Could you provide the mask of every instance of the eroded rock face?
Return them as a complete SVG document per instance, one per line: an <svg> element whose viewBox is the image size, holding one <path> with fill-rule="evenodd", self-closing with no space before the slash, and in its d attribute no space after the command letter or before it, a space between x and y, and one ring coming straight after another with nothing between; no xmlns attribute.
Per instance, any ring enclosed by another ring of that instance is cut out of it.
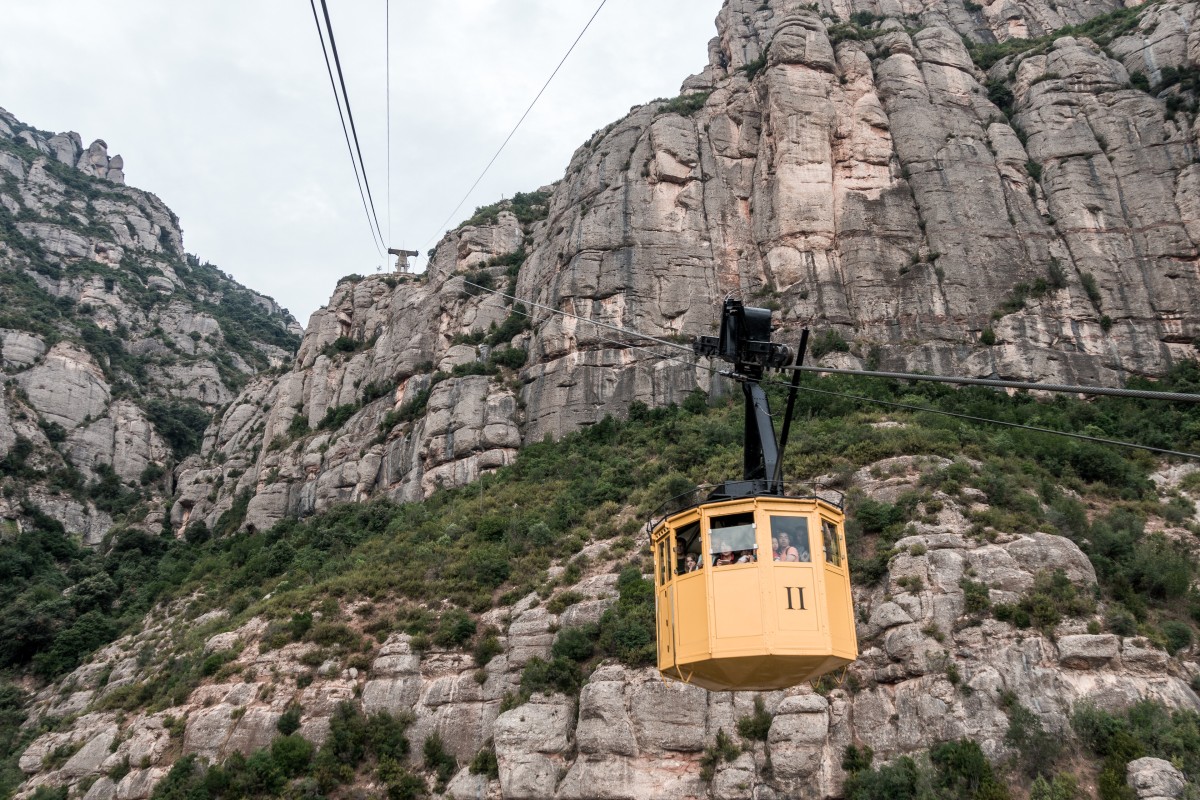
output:
<svg viewBox="0 0 1200 800"><path fill-rule="evenodd" d="M112 516L89 499L88 485L113 475L122 488L137 487L147 501L127 523L157 532L173 486L172 471L178 458L179 424L198 426L257 372L290 361L298 325L270 300L243 289L218 270L184 253L178 220L156 196L124 186L121 156L109 157L103 140L84 148L78 134L43 135L0 110L0 365L6 387L0 400L0 454L7 455L18 443L26 465L58 479L33 478L29 469L3 478L8 497L24 496L88 544L98 544L112 525ZM20 502L0 511L6 519L20 522ZM262 327L248 337L240 325L266 321L267 335ZM185 403L158 408L157 422L149 412L156 403Z"/></svg>
<svg viewBox="0 0 1200 800"><path fill-rule="evenodd" d="M438 245L425 278L375 277L343 283L312 321L295 369L270 385L256 385L235 401L210 438L209 452L227 458L223 476L199 465L180 476L189 504L210 522L246 490L254 494L249 522L259 528L282 517L376 494L416 500L440 485L459 485L510 460L517 445L577 430L640 401L652 406L681 401L691 390L727 390L676 343L716 330L720 300L731 292L778 308L784 341L806 324L850 347L827 357L846 367L864 364L940 373L1115 384L1132 374L1158 375L1193 354L1197 327L1200 172L1191 161L1198 144L1185 92L1167 81L1195 67L1200 54L1188 34L1197 10L1191 2L1160 3L1129 24L1114 22L1104 46L1067 35L981 70L965 45L1039 36L1118 7L1114 4L998 0L973 11L920 3L899 9L827 0L815 10L794 0L728 0L720 10L706 68L685 81L680 103L639 106L578 148L561 181L545 189L545 219L523 223L503 209L492 222L450 231ZM462 376L487 362L492 346L474 341L513 314L509 299L466 284L470 278L526 299L531 328L504 343L529 351L525 365L492 378ZM361 407L346 423L302 441L296 414L316 427L329 409ZM191 499L193 482L224 477L223 488L208 502ZM1148 77L1152 92L1130 86L1134 72ZM457 374L423 396L438 371ZM339 336L354 341L357 352L338 351ZM668 340L654 345L623 329Z"/></svg>
<svg viewBox="0 0 1200 800"><path fill-rule="evenodd" d="M970 738L995 762L1009 758L1007 697L1014 696L1051 732L1069 739L1071 710L1082 701L1115 711L1147 698L1177 709L1200 710L1191 680L1200 670L1193 648L1173 657L1138 638L1084 632L1105 617L1103 605L1086 618L1064 620L1052 630L1018 629L984 611L967 612L964 577L985 587L993 603L1018 601L1042 573L1059 571L1085 596L1095 590L1095 572L1073 541L1044 533L1014 534L974 529L965 513L988 511L980 497L965 489L957 495L934 494L939 511L911 524L914 534L901 540L879 585L854 588L861 658L820 694L807 684L771 693L714 693L663 678L654 670L605 661L591 673L577 697L536 693L514 706L523 668L533 657L548 658L559 631L592 619L614 602L616 561L598 555L571 590L577 600L556 615L534 593L510 607L488 610L478 622L496 627L501 652L480 668L468 652L434 647L420 651L406 633L392 633L364 659L360 652L335 654L304 641L271 650L269 621L256 617L234 628L225 613L211 613L180 626L184 603L152 614L140 632L115 643L35 699L33 715L75 716L73 722L32 742L19 761L28 778L22 797L39 785L81 785L128 759L136 768L118 784L147 795L181 754L194 754L214 762L269 746L281 714L294 703L302 709L299 734L318 744L324 741L339 703L349 702L368 714L383 712L408 718L409 769L420 772L424 741L436 734L461 767L450 785L455 797L550 798L839 797L843 787L842 757L848 745L872 747L878 763L923 752L938 742ZM113 691L152 678L156 660L174 654L184 635L198 642L197 658L223 652L237 656L178 705L154 714L97 711ZM899 457L864 468L853 478L855 489L876 500L894 499L949 462L933 457ZM1142 798L1182 798L1186 780L1166 761L1145 758L1129 764L1129 782ZM702 759L723 733L741 744L741 754L715 764L710 783L701 776ZM739 739L739 721L756 713L756 701L770 718L765 744ZM500 768L496 781L461 768L490 748ZM363 626L373 613L356 604L341 609L341 622ZM102 796L114 788L100 779L91 787Z"/></svg>

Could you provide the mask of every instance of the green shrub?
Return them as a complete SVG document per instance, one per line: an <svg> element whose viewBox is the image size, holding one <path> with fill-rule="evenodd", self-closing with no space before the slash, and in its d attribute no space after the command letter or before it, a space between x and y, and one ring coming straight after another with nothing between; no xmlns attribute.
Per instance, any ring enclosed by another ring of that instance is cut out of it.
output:
<svg viewBox="0 0 1200 800"><path fill-rule="evenodd" d="M680 95L675 98L660 105L658 109L660 113L674 113L682 116L689 117L703 108L712 92L692 92Z"/></svg>
<svg viewBox="0 0 1200 800"><path fill-rule="evenodd" d="M426 796L426 783L420 777L412 774L398 761L394 759L389 758L381 760L377 773L380 779L386 786L388 800L415 800Z"/></svg>
<svg viewBox="0 0 1200 800"><path fill-rule="evenodd" d="M563 657L578 662L586 661L592 656L595 650L595 641L597 633L597 626L593 625L570 627L560 630L553 644L551 652L552 657Z"/></svg>
<svg viewBox="0 0 1200 800"><path fill-rule="evenodd" d="M754 709L752 714L740 717L737 722L737 729L740 736L744 739L755 741L767 741L772 718L770 714L766 712L762 698L756 696L754 700Z"/></svg>
<svg viewBox="0 0 1200 800"><path fill-rule="evenodd" d="M722 761L730 762L737 758L741 751L740 747L719 727L713 746L706 748L700 760L701 772L701 779L707 783L711 782L715 774L716 769Z"/></svg>
<svg viewBox="0 0 1200 800"><path fill-rule="evenodd" d="M528 355L525 349L509 347L495 350L489 355L489 361L491 364L509 369L519 369L525 365Z"/></svg>
<svg viewBox="0 0 1200 800"><path fill-rule="evenodd" d="M628 666L645 666L653 664L656 657L653 594L653 583L643 578L639 569L635 567L627 567L620 574L617 585L619 593L618 602L601 616L598 648L604 653L617 658Z"/></svg>
<svg viewBox="0 0 1200 800"><path fill-rule="evenodd" d="M1013 692L1007 691L1001 695L1000 704L1009 717L1009 725L1005 735L1005 743L1018 752L1017 766L1026 776L1032 778L1049 776L1062 750L1061 737L1058 733L1045 730L1040 718L1021 703Z"/></svg>
<svg viewBox="0 0 1200 800"><path fill-rule="evenodd" d="M439 792L443 789L449 780L454 774L458 766L456 759L445 748L440 736L436 732L425 739L423 747L423 763L426 769L433 771L436 776Z"/></svg>
<svg viewBox="0 0 1200 800"><path fill-rule="evenodd" d="M279 732L285 736L288 736L296 732L300 728L302 711L301 707L297 705L289 705L277 722L276 727Z"/></svg>
<svg viewBox="0 0 1200 800"><path fill-rule="evenodd" d="M237 650L225 650L213 653L204 659L201 665L200 673L204 676L208 677L214 675L224 666L235 659L239 654Z"/></svg>
<svg viewBox="0 0 1200 800"><path fill-rule="evenodd" d="M1011 623L1020 628L1035 626L1049 633L1065 617L1075 618L1092 614L1096 608L1092 596L1079 591L1062 570L1051 572L1043 571L1038 573L1033 586L1016 605L1002 604L995 606L994 613L997 619Z"/></svg>
<svg viewBox="0 0 1200 800"><path fill-rule="evenodd" d="M450 648L461 647L475 635L477 625L474 619L459 609L450 609L441 616L433 636L433 642L440 647Z"/></svg>
<svg viewBox="0 0 1200 800"><path fill-rule="evenodd" d="M964 594L964 609L966 614L973 614L987 612L991 607L989 590L986 584L963 577L958 583Z"/></svg>
<svg viewBox="0 0 1200 800"><path fill-rule="evenodd" d="M558 693L573 696L577 694L582 684L582 672L579 663L563 656L557 656L548 662L536 656L527 662L522 672L520 682L521 699L526 700L535 693Z"/></svg>
<svg viewBox="0 0 1200 800"><path fill-rule="evenodd" d="M167 441L177 461L181 461L189 455L199 452L204 433L212 419L212 415L198 402L187 399L170 400L150 399L145 406L147 417L161 436Z"/></svg>
<svg viewBox="0 0 1200 800"><path fill-rule="evenodd" d="M809 352L813 359L819 359L832 352L849 352L850 346L840 332L828 329L815 336L809 346Z"/></svg>
<svg viewBox="0 0 1200 800"><path fill-rule="evenodd" d="M495 634L488 634L480 638L473 650L473 658L476 665L481 668L486 666L495 657L503 652L503 648L498 638Z"/></svg>
<svg viewBox="0 0 1200 800"><path fill-rule="evenodd" d="M1174 655L1190 646L1193 640L1193 635L1191 627L1185 623L1177 620L1169 620L1162 623L1160 627L1165 638L1168 652Z"/></svg>
<svg viewBox="0 0 1200 800"><path fill-rule="evenodd" d="M1030 800L1078 800L1080 791L1077 779L1069 773L1057 773L1051 781L1041 776L1034 780L1030 790Z"/></svg>
<svg viewBox="0 0 1200 800"><path fill-rule="evenodd" d="M312 744L302 737L295 735L284 735L275 739L271 746L271 755L275 764L286 778L293 778L307 772L310 766L314 749Z"/></svg>
<svg viewBox="0 0 1200 800"><path fill-rule="evenodd" d="M499 771L498 762L494 748L489 746L481 749L476 755L469 766L469 770L471 774L482 775L486 776L491 780L497 780L499 777Z"/></svg>

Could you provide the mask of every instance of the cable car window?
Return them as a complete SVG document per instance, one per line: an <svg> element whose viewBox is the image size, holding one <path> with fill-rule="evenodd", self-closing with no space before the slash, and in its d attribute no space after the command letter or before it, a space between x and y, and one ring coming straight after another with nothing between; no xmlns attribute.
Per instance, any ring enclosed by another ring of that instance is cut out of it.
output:
<svg viewBox="0 0 1200 800"><path fill-rule="evenodd" d="M836 524L828 520L822 519L822 535L824 546L824 552L826 563L836 566L840 566L842 562Z"/></svg>
<svg viewBox="0 0 1200 800"><path fill-rule="evenodd" d="M669 567L669 547L668 540L665 538L658 543L658 582L660 586L666 584L671 577Z"/></svg>
<svg viewBox="0 0 1200 800"><path fill-rule="evenodd" d="M803 516L780 516L772 515L770 519L774 561L811 562L807 518Z"/></svg>
<svg viewBox="0 0 1200 800"><path fill-rule="evenodd" d="M680 575L703 568L702 545L700 535L700 525L697 520L682 527L676 532L676 574Z"/></svg>
<svg viewBox="0 0 1200 800"><path fill-rule="evenodd" d="M710 550L714 566L725 566L741 563L748 563L756 561L757 547L755 539L754 516L752 512L710 518Z"/></svg>

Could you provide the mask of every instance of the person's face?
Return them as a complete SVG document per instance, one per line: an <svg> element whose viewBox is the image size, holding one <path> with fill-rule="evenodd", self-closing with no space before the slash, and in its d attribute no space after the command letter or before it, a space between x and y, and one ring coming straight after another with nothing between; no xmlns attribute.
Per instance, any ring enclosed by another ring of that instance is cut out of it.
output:
<svg viewBox="0 0 1200 800"><path fill-rule="evenodd" d="M773 549L777 550L779 547L779 541L778 537L772 537L772 541Z"/></svg>
<svg viewBox="0 0 1200 800"><path fill-rule="evenodd" d="M790 540L788 534L781 534L780 539L780 544L782 548L787 548L790 544Z"/></svg>

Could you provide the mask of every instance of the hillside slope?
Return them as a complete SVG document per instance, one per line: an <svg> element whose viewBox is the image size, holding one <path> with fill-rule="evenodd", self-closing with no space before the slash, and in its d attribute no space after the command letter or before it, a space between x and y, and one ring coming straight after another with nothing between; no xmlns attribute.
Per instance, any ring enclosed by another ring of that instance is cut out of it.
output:
<svg viewBox="0 0 1200 800"><path fill-rule="evenodd" d="M511 459L519 445L578 430L637 400L659 406L709 387L708 374L678 353L588 321L681 341L715 329L720 298L731 292L779 310L786 340L807 323L818 333L815 355L829 363L1117 385L1132 375L1159 375L1195 353L1197 284L1196 52L1189 30L1197 6L1173 1L1123 9L1104 4L911 4L894 8L729 0L721 11L706 70L686 80L682 96L637 107L582 146L557 184L481 210L438 244L425 277L349 277L314 318L292 372L250 387L211 433L208 461L182 471L176 530L195 515L210 526L244 494L249 524L261 529L282 518L368 497L421 498L440 485L459 485ZM516 306L511 298L466 285L467 280L540 305ZM513 348L497 366L490 351Z"/></svg>
<svg viewBox="0 0 1200 800"><path fill-rule="evenodd" d="M52 135L27 126L0 109L0 353L5 384L0 404L0 472L4 485L0 517L8 525L19 525L27 506L41 510L90 544L97 544L117 520L159 529L172 492L174 464L199 448L204 428L252 376L289 363L302 331L293 318L268 298L245 289L214 267L184 253L179 220L156 196L124 185L121 156L109 158L103 140L84 149L77 133Z"/></svg>
<svg viewBox="0 0 1200 800"><path fill-rule="evenodd" d="M561 441L533 444L476 486L437 492L425 503L360 502L252 534L199 542L130 535L100 573L138 573L160 603L142 624L22 704L20 692L0 685L9 771L22 797L169 798L416 796L532 798L822 798L852 796L858 800L1008 798L1052 782L1063 798L1072 782L1108 800L1125 796L1127 769L1148 787L1181 789L1200 774L1200 679L1195 630L1200 617L1195 506L1200 472L1054 437L971 425L930 415L863 411L858 401L805 393L788 472L843 486L850 494L849 540L861 658L842 676L773 693L712 693L661 679L652 668L653 622L643 519L679 488L724 477L740 462L740 407L690 398L683 409L633 408L630 422L608 420ZM1160 445L1195 446L1200 412L1125 401L1040 403L983 392L826 380L822 388L1042 425L1100 429ZM1193 368L1175 385L1195 389Z"/></svg>

